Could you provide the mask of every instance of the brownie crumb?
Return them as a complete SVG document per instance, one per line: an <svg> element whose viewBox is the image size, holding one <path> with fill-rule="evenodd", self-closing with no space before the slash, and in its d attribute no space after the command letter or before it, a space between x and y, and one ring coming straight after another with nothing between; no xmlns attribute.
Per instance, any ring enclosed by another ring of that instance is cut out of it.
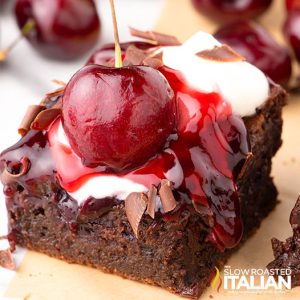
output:
<svg viewBox="0 0 300 300"><path fill-rule="evenodd" d="M299 197L291 213L290 218L290 223L293 230L293 236L286 239L286 241L282 242L275 238L272 238L271 242L275 259L268 264L267 268L272 269L291 269L291 275L292 287L300 286L300 197Z"/></svg>

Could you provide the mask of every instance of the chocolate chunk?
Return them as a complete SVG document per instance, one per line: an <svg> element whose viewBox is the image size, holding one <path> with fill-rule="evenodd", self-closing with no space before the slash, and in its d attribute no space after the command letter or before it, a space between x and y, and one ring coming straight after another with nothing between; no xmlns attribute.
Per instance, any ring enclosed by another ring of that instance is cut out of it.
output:
<svg viewBox="0 0 300 300"><path fill-rule="evenodd" d="M172 191L172 185L170 181L166 179L163 179L161 182L161 187L160 185L159 193L164 212L166 213L171 211L175 209L177 204Z"/></svg>
<svg viewBox="0 0 300 300"><path fill-rule="evenodd" d="M196 55L201 58L208 60L216 61L221 62L234 62L243 61L246 59L233 50L233 49L226 45L222 45L220 46L215 46L214 48L202 51L197 53Z"/></svg>
<svg viewBox="0 0 300 300"><path fill-rule="evenodd" d="M155 217L156 202L157 192L157 188L153 185L152 185L148 193L148 197L147 212L153 220Z"/></svg>
<svg viewBox="0 0 300 300"><path fill-rule="evenodd" d="M53 122L60 114L61 113L61 109L57 107L54 107L47 109L40 112L36 117L31 124L31 129L36 130L47 130L49 127Z"/></svg>
<svg viewBox="0 0 300 300"><path fill-rule="evenodd" d="M41 104L42 105L33 105L29 106L22 120L18 130L18 133L22 135L23 136L29 131L31 124L38 114L45 109L45 106Z"/></svg>
<svg viewBox="0 0 300 300"><path fill-rule="evenodd" d="M147 198L145 194L141 193L135 193L135 192L128 195L128 196L125 200L125 209L128 220L131 226L136 237L138 238L138 228L143 215L146 209L147 205Z"/></svg>
<svg viewBox="0 0 300 300"><path fill-rule="evenodd" d="M160 33L153 31L142 31L129 27L130 32L132 36L142 38L157 45L164 46L174 46L181 45L181 44L178 39L174 36Z"/></svg>

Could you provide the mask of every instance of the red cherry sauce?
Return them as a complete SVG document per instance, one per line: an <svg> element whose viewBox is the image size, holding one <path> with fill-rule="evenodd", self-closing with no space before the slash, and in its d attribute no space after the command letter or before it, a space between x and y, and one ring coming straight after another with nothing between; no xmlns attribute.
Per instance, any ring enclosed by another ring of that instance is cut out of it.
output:
<svg viewBox="0 0 300 300"><path fill-rule="evenodd" d="M237 177L246 160L249 149L246 128L241 118L232 114L231 106L221 98L220 94L214 93L206 94L191 88L179 72L163 66L160 70L168 80L177 97L177 133L170 136L167 147L144 165L128 173L113 173L104 167L90 168L83 166L80 159L69 146L59 143L57 135L60 119L55 122L49 132L50 147L56 164L57 173L61 186L69 192L74 192L83 185L91 177L98 177L111 175L123 177L144 185L148 188L153 184L158 186L161 180L167 178L172 182L177 192L183 197L191 199L195 205L201 205L209 209L214 217L214 225L208 238L216 242L221 249L234 247L240 240L242 233L242 225L240 214L239 200L236 185Z"/></svg>
<svg viewBox="0 0 300 300"><path fill-rule="evenodd" d="M83 166L80 159L69 146L59 143L57 135L60 118L53 124L48 133L36 131L31 131L15 145L2 153L0 159L0 171L3 172L5 166L12 174L19 172L20 163L25 156L30 160L30 166L28 172L17 179L17 183L6 184L4 190L8 199L25 189L27 194L36 201L39 197L46 197L53 196L61 212L63 220L70 223L71 227L75 230L78 222L90 214L100 215L112 206L117 204L117 199L107 197L103 199L88 198L78 208L78 203L67 193L75 191L79 188L90 178L112 175L130 179L149 188L152 184L159 185L161 179L167 178L172 182L176 191L176 195L190 203L191 199L196 208L202 206L212 214L214 222L208 239L213 240L220 249L231 248L239 242L242 234L242 225L236 183L238 175L245 162L249 149L246 128L241 118L232 114L230 105L222 99L218 93L205 94L191 88L180 72L162 66L160 70L168 80L176 95L177 105L177 131L170 136L166 148L142 166L128 173L117 174L107 170L103 167L89 168ZM61 187L57 185L57 178Z"/></svg>

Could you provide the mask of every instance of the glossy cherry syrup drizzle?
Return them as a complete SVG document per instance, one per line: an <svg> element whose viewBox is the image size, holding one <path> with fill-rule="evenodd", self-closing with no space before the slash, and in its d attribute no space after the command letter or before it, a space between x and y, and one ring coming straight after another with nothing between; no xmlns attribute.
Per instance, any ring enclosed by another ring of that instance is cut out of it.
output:
<svg viewBox="0 0 300 300"><path fill-rule="evenodd" d="M161 180L165 178L169 179L180 194L187 194L193 201L196 206L204 206L212 211L214 218L214 225L209 238L215 241L221 247L231 248L239 242L242 234L242 223L240 217L239 201L236 186L236 181L249 151L246 128L240 117L232 115L231 106L216 93L206 94L191 88L179 72L163 66L160 70L165 76L177 95L177 133L171 136L167 147L144 165L128 173L113 173L104 167L90 168L83 166L80 159L69 146L59 143L57 137L60 120L57 120L49 132L50 145L56 165L58 177L61 184L68 192L74 192L84 184L89 178L113 175L129 179L150 188L152 184L158 186Z"/></svg>
<svg viewBox="0 0 300 300"><path fill-rule="evenodd" d="M231 248L239 242L242 234L242 223L240 217L239 201L236 186L237 178L245 162L249 149L246 127L240 117L233 115L229 104L222 99L220 95L216 93L206 94L192 89L179 72L163 66L160 70L168 80L177 96L177 132L170 137L167 147L142 166L129 173L119 174L111 173L103 167L89 168L83 166L79 157L67 146L58 142L57 136L60 119L56 121L46 135L42 132L31 131L17 144L1 154L1 161L5 161L6 165L19 160L24 156L29 156L32 168L20 181L27 189L27 183L40 176L42 170L44 175L48 174L52 176L56 173L61 186L68 192L75 191L90 178L112 175L130 179L149 188L153 184L158 186L162 178L167 178L172 181L177 193L183 197L189 196L197 209L202 206L212 212L214 224L208 238L216 242L219 248ZM86 213L86 208L94 210L97 214L97 205L90 207L90 201L95 202L93 198L85 200L79 208L74 201L67 195L67 200L72 202L72 207L79 209L80 215ZM105 198L105 206L110 207L109 203L115 204L116 199L110 198ZM46 159L39 164L35 164L35 159ZM47 169L43 168L46 161L50 162ZM103 207L100 200L100 207L103 211Z"/></svg>

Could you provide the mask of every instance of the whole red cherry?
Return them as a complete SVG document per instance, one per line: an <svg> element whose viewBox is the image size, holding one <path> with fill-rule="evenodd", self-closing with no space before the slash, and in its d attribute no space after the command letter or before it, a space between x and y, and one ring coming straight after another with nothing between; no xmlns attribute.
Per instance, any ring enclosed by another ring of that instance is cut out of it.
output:
<svg viewBox="0 0 300 300"><path fill-rule="evenodd" d="M287 39L289 43L293 49L296 57L299 62L300 62L300 10L294 10L296 11L291 11L288 15L284 25L284 32Z"/></svg>
<svg viewBox="0 0 300 300"><path fill-rule="evenodd" d="M286 0L286 7L288 11L300 10L300 0Z"/></svg>
<svg viewBox="0 0 300 300"><path fill-rule="evenodd" d="M292 71L292 67L291 58L287 49L276 42L266 29L253 21L238 21L221 27L214 35L220 42L227 44L243 56L251 63L260 69L272 79L276 82L282 84L286 84L290 79Z"/></svg>
<svg viewBox="0 0 300 300"><path fill-rule="evenodd" d="M213 19L218 22L232 22L232 21L248 19L257 17L266 11L270 6L273 0L192 0L195 8L201 13Z"/></svg>
<svg viewBox="0 0 300 300"><path fill-rule="evenodd" d="M83 68L75 74L66 87L62 100L62 118L63 126L72 148L82 160L83 164L90 167L101 166L106 166L115 171L119 171L132 169L143 164L160 151L166 143L169 136L173 131L175 124L175 106L174 93L164 76L158 71L152 68L143 66L137 66L118 68L108 68L97 65L91 65Z"/></svg>
<svg viewBox="0 0 300 300"><path fill-rule="evenodd" d="M107 65L108 61L114 64L115 58L115 44L111 43L112 44L107 44L101 48L96 50L91 56L88 61L87 64ZM122 53L122 58L124 59L127 48L132 45L139 49L144 50L151 49L149 48L156 47L152 44L140 41L131 41L133 42L121 43L120 42L120 46Z"/></svg>
<svg viewBox="0 0 300 300"><path fill-rule="evenodd" d="M95 4L93 0L17 0L15 8L15 13L19 27L22 28L30 18L35 22L35 27L27 36L28 40L33 44L35 48L41 51L42 53L55 58L72 59L82 55L93 47L98 40L100 29L100 23Z"/></svg>

